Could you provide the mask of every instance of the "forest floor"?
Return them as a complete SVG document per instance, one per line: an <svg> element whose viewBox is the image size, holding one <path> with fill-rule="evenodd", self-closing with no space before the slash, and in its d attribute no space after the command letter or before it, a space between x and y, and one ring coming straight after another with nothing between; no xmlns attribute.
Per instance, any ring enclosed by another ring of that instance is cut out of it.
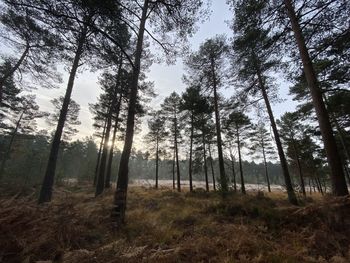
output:
<svg viewBox="0 0 350 263"><path fill-rule="evenodd" d="M94 198L92 189L85 186L60 188L55 190L53 202L42 206L36 204L35 195L10 197L2 196L0 200L0 262L81 262L203 262L350 262L350 198L315 197L304 200L302 205L298 207L287 204L285 193L249 193L245 196L238 194L230 194L224 201L219 194L214 192L175 192L169 189L158 190L140 187L130 187L128 195L127 224L119 229L112 228L110 216L113 196L112 190L106 192L98 198Z"/></svg>

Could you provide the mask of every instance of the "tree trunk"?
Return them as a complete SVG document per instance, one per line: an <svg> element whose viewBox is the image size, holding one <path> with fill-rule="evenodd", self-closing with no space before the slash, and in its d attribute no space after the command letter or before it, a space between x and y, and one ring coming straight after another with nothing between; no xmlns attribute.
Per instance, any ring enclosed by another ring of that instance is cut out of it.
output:
<svg viewBox="0 0 350 263"><path fill-rule="evenodd" d="M156 143L156 177L155 188L158 189L158 176L159 160L159 139L157 134Z"/></svg>
<svg viewBox="0 0 350 263"><path fill-rule="evenodd" d="M292 138L292 142L293 148L295 155L296 160L297 162L298 170L300 181L301 186L304 197L306 197L306 193L305 188L304 178L301 165L297 148L295 144L295 141L293 137Z"/></svg>
<svg viewBox="0 0 350 263"><path fill-rule="evenodd" d="M271 192L270 182L268 173L268 169L266 160L266 156L265 151L264 143L262 140L262 146L263 156L265 171L265 175L268 187L268 192Z"/></svg>
<svg viewBox="0 0 350 263"><path fill-rule="evenodd" d="M117 129L118 131L119 119L120 110L121 106L122 96L120 93L118 104L117 102L117 111L116 115L114 128L113 132L112 143L110 147L108 156L107 167L105 182L105 188L110 188L111 173L113 158L113 154L116 137Z"/></svg>
<svg viewBox="0 0 350 263"><path fill-rule="evenodd" d="M192 179L192 152L193 144L193 140L194 126L193 128L194 123L192 122L194 122L193 118L194 120L193 111L191 114L191 126L190 143L190 148L189 165L189 180L190 192L194 191L193 190Z"/></svg>
<svg viewBox="0 0 350 263"><path fill-rule="evenodd" d="M105 178L106 164L108 151L108 147L111 129L112 123L112 110L113 106L112 102L108 111L107 122L107 123L103 148L100 163L99 172L97 178L97 182L95 192L95 197L99 196L103 192L105 184Z"/></svg>
<svg viewBox="0 0 350 263"><path fill-rule="evenodd" d="M284 0L284 1L294 34L296 42L298 46L300 55L303 65L305 75L311 95L316 112L327 156L328 161L331 171L332 190L334 195L339 196L348 195L349 193L347 187L340 157L329 118L322 96L322 92L318 84L317 78L305 42L293 5L291 0Z"/></svg>
<svg viewBox="0 0 350 263"><path fill-rule="evenodd" d="M60 114L57 126L52 143L47 166L38 202L40 204L46 202L50 202L52 195L52 189L54 182L55 173L57 160L61 138L70 102L72 90L73 89L75 77L79 66L79 62L84 50L84 44L86 39L87 31L87 27L85 26L79 38L77 48L72 66L70 73L67 87Z"/></svg>
<svg viewBox="0 0 350 263"><path fill-rule="evenodd" d="M213 184L213 188L215 192L216 190L216 183L214 169L213 164L213 160L211 152L211 148L210 143L208 145L209 157L211 161L210 161L212 176Z"/></svg>
<svg viewBox="0 0 350 263"><path fill-rule="evenodd" d="M103 131L99 148L95 170L93 186L96 186L98 173L100 165L102 149L104 144L104 140L106 129L107 124L107 120L105 120Z"/></svg>
<svg viewBox="0 0 350 263"><path fill-rule="evenodd" d="M237 146L238 148L239 164L240 172L241 186L241 190L243 194L246 194L244 179L243 174L242 161L241 157L240 140L238 127L236 127Z"/></svg>
<svg viewBox="0 0 350 263"><path fill-rule="evenodd" d="M298 203L292 184L292 183L289 172L287 163L283 149L279 134L278 132L276 123L274 118L272 109L269 100L263 80L260 71L259 67L256 66L258 78L260 89L266 105L267 110L271 124L277 147L281 165L283 172L285 182L289 201L292 204L297 205Z"/></svg>
<svg viewBox="0 0 350 263"><path fill-rule="evenodd" d="M235 170L234 157L232 153L232 150L230 150L231 165L233 178L234 187L234 191L237 191L236 174Z"/></svg>
<svg viewBox="0 0 350 263"><path fill-rule="evenodd" d="M177 188L178 192L181 192L181 187L180 170L179 164L178 149L178 143L177 138L178 134L177 125L177 117L175 112L174 126L175 124L175 135L174 139L175 147L176 165L177 181Z"/></svg>
<svg viewBox="0 0 350 263"><path fill-rule="evenodd" d="M12 134L11 135L10 141L7 149L3 157L3 159L1 163L0 170L0 180L2 179L3 175L6 165L6 163L11 151L15 136L17 135L18 129L20 125L22 119L25 112L26 111L22 111L22 112L17 122L14 130Z"/></svg>
<svg viewBox="0 0 350 263"><path fill-rule="evenodd" d="M27 56L29 52L30 48L29 44L27 44L25 49L20 58L17 62L13 68L12 68L7 72L0 78L0 105L1 105L3 98L3 88L5 84L5 83L9 77L13 76L13 75L18 69L23 62Z"/></svg>
<svg viewBox="0 0 350 263"><path fill-rule="evenodd" d="M142 53L144 34L147 17L148 10L149 0L144 0L138 35L136 48L135 55L135 59L133 67L133 71L130 88L130 93L128 113L127 120L125 140L124 146L121 157L118 174L117 186L114 198L114 205L112 213L112 217L114 221L117 225L125 223L126 199L127 199L128 181L128 167L129 159L132 147L134 132L134 127L136 107L138 89L138 85L140 72L140 68Z"/></svg>
<svg viewBox="0 0 350 263"><path fill-rule="evenodd" d="M174 147L173 157L172 168L172 172L173 184L173 188L174 190L176 186L175 185L175 158L176 160L175 154L176 156L175 149L175 144Z"/></svg>
<svg viewBox="0 0 350 263"><path fill-rule="evenodd" d="M205 179L206 185L206 190L208 193L209 189L208 172L207 167L206 152L205 143L205 139L204 132L203 132L202 131L202 136L203 150L204 166ZM204 128L203 130L204 131Z"/></svg>
<svg viewBox="0 0 350 263"><path fill-rule="evenodd" d="M214 102L215 119L216 129L217 141L218 155L219 163L220 177L221 192L225 193L228 191L228 187L227 180L225 173L224 161L223 154L222 145L221 132L220 117L218 104L217 85L216 75L215 71L214 62L212 58L211 65L212 72L213 78L213 82Z"/></svg>

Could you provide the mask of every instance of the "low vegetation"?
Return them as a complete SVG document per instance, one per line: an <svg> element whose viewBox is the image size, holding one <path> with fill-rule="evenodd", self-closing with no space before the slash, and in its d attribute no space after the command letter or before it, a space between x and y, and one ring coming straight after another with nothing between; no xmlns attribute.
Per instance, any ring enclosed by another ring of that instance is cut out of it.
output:
<svg viewBox="0 0 350 263"><path fill-rule="evenodd" d="M58 262L349 262L350 221L348 215L350 211L350 197L335 197L320 198L315 194L300 206L292 206L286 200L285 193L250 192L246 195L231 193L223 200L219 193L199 191L178 193L165 188L156 190L142 187L131 187L128 200L127 224L117 229L111 223L110 214L113 195L110 190L95 199L92 191L86 186L57 188L53 202L40 206L36 205L35 193L23 196L1 197L0 206L0 262L35 262L39 261Z"/></svg>

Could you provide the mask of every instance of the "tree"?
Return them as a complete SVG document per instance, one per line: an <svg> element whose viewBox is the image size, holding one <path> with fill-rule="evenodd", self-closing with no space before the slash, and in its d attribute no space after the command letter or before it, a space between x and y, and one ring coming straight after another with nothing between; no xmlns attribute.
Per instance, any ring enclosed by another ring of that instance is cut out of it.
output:
<svg viewBox="0 0 350 263"><path fill-rule="evenodd" d="M258 155L258 156L262 154L263 157L265 176L268 188L268 191L271 192L269 173L268 174L267 158L273 158L275 152L274 148L272 144L271 136L267 129L266 130L264 122L260 121L257 124L253 125L253 132L251 133L250 140L251 145L250 146L251 153L254 154Z"/></svg>
<svg viewBox="0 0 350 263"><path fill-rule="evenodd" d="M172 92L169 96L165 98L163 103L161 106L161 110L165 117L168 121L168 125L170 132L168 133L172 136L174 151L174 160L176 164L177 189L180 193L181 189L181 181L179 161L179 149L178 145L181 137L180 133L181 129L181 125L179 116L181 112L180 109L181 102L181 98L176 92Z"/></svg>
<svg viewBox="0 0 350 263"><path fill-rule="evenodd" d="M287 163L278 132L270 102L271 91L272 85L269 83L268 74L271 70L276 69L280 64L278 59L274 56L272 52L275 48L273 39L269 35L271 29L267 29L263 28L264 12L267 2L258 0L252 0L248 1L238 1L234 3L235 17L233 28L235 35L233 46L235 53L234 60L234 64L237 68L239 80L245 82L244 96L247 96L249 93L254 96L260 91L266 106L267 111L273 132L282 168L288 195L289 202L293 204L298 203L295 195L290 176Z"/></svg>
<svg viewBox="0 0 350 263"><path fill-rule="evenodd" d="M241 112L237 111L232 111L227 117L224 121L224 125L226 132L227 130L227 135L230 139L235 138L237 145L239 161L240 174L241 184L241 190L244 195L246 193L243 172L242 159L241 152L241 147L242 149L244 139L247 139L248 133L251 126L251 123L249 117Z"/></svg>
<svg viewBox="0 0 350 263"><path fill-rule="evenodd" d="M304 37L301 27L292 2L291 0L284 0L284 3L290 22L299 51L304 70L305 75L316 112L328 160L331 170L331 174L333 194L339 196L348 195L349 193L347 187L339 153L337 147L329 117L327 110L322 97L322 94L308 49Z"/></svg>
<svg viewBox="0 0 350 263"><path fill-rule="evenodd" d="M29 95L20 99L19 105L17 105L15 115L17 117L14 122L11 126L10 139L7 149L3 157L0 168L0 180L3 174L6 164L7 159L8 159L11 152L14 141L18 133L27 135L33 133L36 129L36 119L41 118L47 115L46 113L39 111L39 107L35 100L35 96Z"/></svg>
<svg viewBox="0 0 350 263"><path fill-rule="evenodd" d="M76 135L78 131L75 127L80 125L81 123L79 120L80 106L79 104L72 99L71 98L67 113L65 124L65 126L62 132L62 136L63 140L68 141L70 141L74 135ZM53 105L54 109L53 113L47 115L47 122L50 126L54 126L56 124L60 117L60 111L62 107L62 105L64 101L64 97L60 96L59 98L52 99L51 102Z"/></svg>
<svg viewBox="0 0 350 263"><path fill-rule="evenodd" d="M160 148L161 143L164 142L164 141L168 134L166 131L165 126L165 117L163 116L162 115L161 111L156 111L151 113L151 119L148 120L148 125L149 131L147 135L146 136L146 143L150 143L155 145L152 145L152 149L155 153L155 165L156 169L155 180L155 186L156 190L158 188L159 170L159 156L161 151Z"/></svg>
<svg viewBox="0 0 350 263"><path fill-rule="evenodd" d="M137 37L134 59L132 64L133 71L131 80L128 113L125 140L119 167L117 187L114 200L114 206L112 215L117 223L124 223L126 204L126 199L128 184L128 165L134 134L134 125L137 96L143 46L145 32L150 34L146 27L147 20L159 33L161 41L151 34L151 38L155 40L167 53L176 46L170 44L168 40L171 38L169 32L177 40L186 40L186 37L194 31L194 25L198 18L202 4L202 0L190 0L170 2L166 1L154 1L144 0L142 4L137 3L126 10L133 10L128 13L131 17L138 18L139 23ZM127 2L128 4L133 5Z"/></svg>
<svg viewBox="0 0 350 263"><path fill-rule="evenodd" d="M223 84L227 52L228 50L224 36L218 36L214 38L207 40L200 46L199 51L192 54L190 56L185 63L191 76L195 76L198 83L211 91L213 95L213 100L215 117L216 133L220 173L220 184L222 192L224 193L228 191L228 187L224 164L223 152L222 147L220 115L219 100L218 90Z"/></svg>
<svg viewBox="0 0 350 263"><path fill-rule="evenodd" d="M3 27L2 39L12 47L16 53L20 54L20 57L15 59L13 58L6 60L7 64L6 70L1 72L0 77L0 105L4 98L4 87L6 82L10 79L14 79L16 73L20 71L20 75L28 72L32 79L40 83L41 87L45 86L50 87L54 86L50 80L57 82L61 81L59 77L55 72L54 64L57 60L57 51L60 50L59 39L57 35L52 33L47 24L40 23L29 14L28 9L22 9L17 6L17 1L3 1L6 3L5 8L0 17L0 21Z"/></svg>

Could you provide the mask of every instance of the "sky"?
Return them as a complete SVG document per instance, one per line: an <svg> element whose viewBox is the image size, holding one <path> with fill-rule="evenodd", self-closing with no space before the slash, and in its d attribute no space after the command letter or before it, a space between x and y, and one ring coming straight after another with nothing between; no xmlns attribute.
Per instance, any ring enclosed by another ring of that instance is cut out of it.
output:
<svg viewBox="0 0 350 263"><path fill-rule="evenodd" d="M98 79L99 73L95 73L86 71L79 73L76 79L72 95L72 98L81 105L80 117L81 124L78 128L79 132L76 137L81 138L92 135L94 132L92 125L93 123L92 116L88 108L89 103L95 103L100 93L100 89L97 83ZM174 91L180 93L184 91L186 87L182 81L182 77L184 73L182 60L178 59L175 65L157 64L153 64L150 69L146 74L149 81L153 81L155 90L158 95L150 105L159 106L165 97ZM219 34L225 34L229 38L232 34L228 26L228 21L232 20L232 13L226 4L226 0L214 0L211 6L212 12L209 19L204 23L198 25L199 29L197 33L190 39L191 50L197 50L200 44L207 39ZM37 95L37 101L41 109L45 111L52 111L53 107L49 100L65 95L64 94L68 78L68 72L63 73L63 82L58 89L51 89L51 90L39 88L33 92ZM273 105L274 112L277 118L286 111L291 111L295 109L295 104L288 95L288 83L281 82L279 88L279 96L286 100L282 103ZM39 129L46 128L48 124L43 120L38 122ZM227 96L232 93L232 86L227 89L220 91ZM146 133L147 125L143 125L141 135ZM155 49L158 47L153 47L150 49Z"/></svg>

